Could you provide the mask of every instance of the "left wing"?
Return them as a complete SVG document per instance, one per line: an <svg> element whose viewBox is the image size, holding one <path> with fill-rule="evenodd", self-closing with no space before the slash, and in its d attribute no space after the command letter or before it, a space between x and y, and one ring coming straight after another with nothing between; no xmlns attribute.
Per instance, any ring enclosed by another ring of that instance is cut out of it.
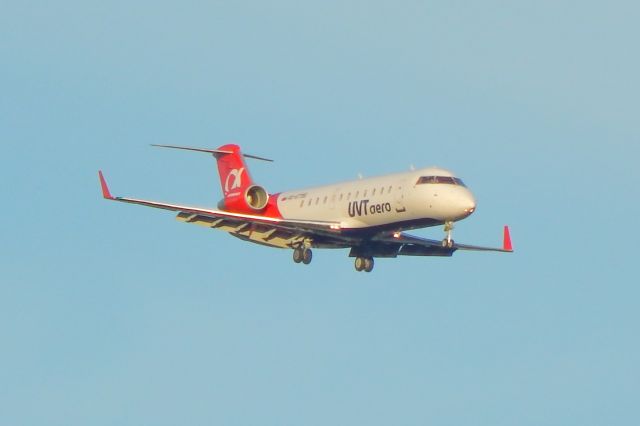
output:
<svg viewBox="0 0 640 426"><path fill-rule="evenodd" d="M290 247L310 236L340 240L341 227L339 223L334 222L291 220L255 215L228 212L220 210L166 203L140 199L112 196L102 172L99 170L99 176L103 198L109 200L141 205L178 212L177 219L186 222L223 230L241 238L249 239L255 242L282 247Z"/></svg>
<svg viewBox="0 0 640 426"><path fill-rule="evenodd" d="M484 251L505 252L510 253L514 252L511 240L509 227L505 225L503 231L503 248L496 248L479 246L471 245L460 244L454 243L454 247L461 250L480 251Z"/></svg>
<svg viewBox="0 0 640 426"><path fill-rule="evenodd" d="M374 238L375 241L386 243L401 245L398 254L403 255L428 256L451 256L457 250L482 251L505 252L513 252L510 234L508 226L505 226L503 233L503 247L501 248L454 243L452 247L443 247L442 241L424 238L419 237L403 233L395 233L391 235L380 235Z"/></svg>

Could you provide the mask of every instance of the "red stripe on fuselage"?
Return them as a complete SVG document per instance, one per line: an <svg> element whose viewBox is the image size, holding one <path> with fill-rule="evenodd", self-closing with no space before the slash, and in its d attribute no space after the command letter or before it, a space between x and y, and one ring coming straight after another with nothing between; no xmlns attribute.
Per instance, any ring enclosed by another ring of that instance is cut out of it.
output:
<svg viewBox="0 0 640 426"><path fill-rule="evenodd" d="M283 219L282 215L278 207L278 199L281 193L276 193L278 194L273 194L269 195L269 200L265 209L260 215L266 217L274 219Z"/></svg>

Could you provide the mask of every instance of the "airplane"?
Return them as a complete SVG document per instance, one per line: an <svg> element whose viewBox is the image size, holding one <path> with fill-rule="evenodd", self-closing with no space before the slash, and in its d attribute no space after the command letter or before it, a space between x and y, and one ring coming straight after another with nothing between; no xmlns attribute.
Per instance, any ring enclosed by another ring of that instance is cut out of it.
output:
<svg viewBox="0 0 640 426"><path fill-rule="evenodd" d="M349 257L355 258L354 266L357 271L372 272L375 258L395 258L399 256L451 256L458 250L513 252L509 227L503 228L503 246L499 248L460 244L451 239L454 223L470 216L476 209L476 200L463 181L448 170L432 167L400 173L272 194L263 187L254 183L245 162L245 158L267 161L273 160L243 153L237 144L227 144L215 149L194 148L170 145L155 145L151 146L211 154L216 159L224 198L213 208L197 207L131 198L113 197L101 170L98 174L104 199L130 203L177 212L176 220L224 231L242 240L266 246L293 250L293 262L309 265L312 259L312 249L350 249ZM434 240L411 235L404 231L435 226L444 226L444 240Z"/></svg>

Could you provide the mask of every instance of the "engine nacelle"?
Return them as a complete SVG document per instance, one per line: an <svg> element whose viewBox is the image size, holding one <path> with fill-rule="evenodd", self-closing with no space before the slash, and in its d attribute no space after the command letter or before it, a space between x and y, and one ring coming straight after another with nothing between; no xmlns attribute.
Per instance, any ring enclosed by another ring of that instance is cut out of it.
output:
<svg viewBox="0 0 640 426"><path fill-rule="evenodd" d="M269 201L269 196L266 190L262 187L258 185L252 185L245 190L243 194L239 194L226 198L219 203L218 207L223 210L234 212L253 213L262 211L266 208Z"/></svg>
<svg viewBox="0 0 640 426"><path fill-rule="evenodd" d="M247 204L250 208L257 211L261 211L266 207L269 200L269 196L267 192L262 186L255 185L248 188L245 193L244 197Z"/></svg>

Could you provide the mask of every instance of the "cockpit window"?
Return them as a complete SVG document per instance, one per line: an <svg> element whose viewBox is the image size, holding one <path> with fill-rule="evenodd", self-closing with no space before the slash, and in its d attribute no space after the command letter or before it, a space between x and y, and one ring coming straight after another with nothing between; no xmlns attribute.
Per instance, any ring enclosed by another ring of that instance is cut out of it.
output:
<svg viewBox="0 0 640 426"><path fill-rule="evenodd" d="M456 177L444 176L423 176L418 179L417 184L446 184L457 185L461 186L466 187L466 186L462 180Z"/></svg>

